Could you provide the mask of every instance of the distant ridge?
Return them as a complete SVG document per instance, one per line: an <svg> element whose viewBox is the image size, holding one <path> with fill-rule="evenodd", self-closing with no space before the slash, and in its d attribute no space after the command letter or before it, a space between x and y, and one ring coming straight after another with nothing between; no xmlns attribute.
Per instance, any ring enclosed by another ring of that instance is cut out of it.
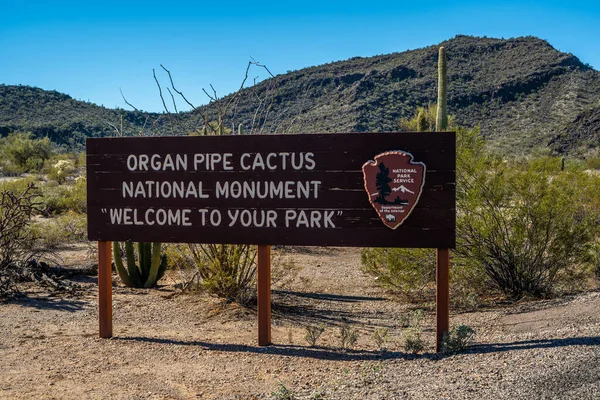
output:
<svg viewBox="0 0 600 400"><path fill-rule="evenodd" d="M228 117L228 127L240 124L249 129L255 116L256 97L266 92L271 84L276 86L269 118L264 121L267 131L310 132L339 132L390 131L397 130L398 119L412 115L417 107L435 101L437 80L437 47L446 46L448 58L449 111L456 115L458 123L465 126L480 126L482 133L493 149L517 155L530 153L532 149L550 147L553 151L580 156L595 154L599 151L600 111L600 72L582 63L573 55L557 51L546 41L533 37L500 39L458 36L442 43L421 49L363 58L359 57L282 74L244 90L238 98L232 112ZM45 135L60 143L72 145L81 144L86 136L113 135L122 122L125 134L138 134L147 121L145 114L106 108L75 100L61 93L23 86L0 85L0 135L17 130L33 131L36 135ZM190 126L201 127L201 122L196 113L178 114ZM161 119L156 128L167 131L171 129L166 117ZM181 125L172 127L176 134L185 134L186 129Z"/></svg>

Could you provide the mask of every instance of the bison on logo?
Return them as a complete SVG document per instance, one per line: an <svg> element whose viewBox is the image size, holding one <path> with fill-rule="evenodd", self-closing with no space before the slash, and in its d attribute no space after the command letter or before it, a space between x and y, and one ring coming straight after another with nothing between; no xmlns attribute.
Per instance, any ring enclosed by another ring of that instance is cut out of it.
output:
<svg viewBox="0 0 600 400"><path fill-rule="evenodd" d="M395 229L403 223L413 210L418 201L425 182L425 164L421 162L414 162L412 154L402 151L389 151L375 156L374 160L366 162L362 167L365 189L369 197L369 201L378 214L382 222L390 228Z"/></svg>

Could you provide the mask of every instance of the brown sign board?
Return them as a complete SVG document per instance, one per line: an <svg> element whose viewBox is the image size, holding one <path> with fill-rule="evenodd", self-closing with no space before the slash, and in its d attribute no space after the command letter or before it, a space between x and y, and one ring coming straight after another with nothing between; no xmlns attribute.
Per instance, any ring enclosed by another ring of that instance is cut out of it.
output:
<svg viewBox="0 0 600 400"><path fill-rule="evenodd" d="M256 135L178 137L100 138L87 140L88 234L90 240L105 241L119 240L202 243L434 248L455 248L455 134L451 132L379 133Z"/></svg>

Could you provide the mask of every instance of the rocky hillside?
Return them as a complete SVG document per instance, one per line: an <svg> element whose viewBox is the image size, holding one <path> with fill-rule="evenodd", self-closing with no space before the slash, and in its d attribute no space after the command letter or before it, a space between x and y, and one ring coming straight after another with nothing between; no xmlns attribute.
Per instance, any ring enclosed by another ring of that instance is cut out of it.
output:
<svg viewBox="0 0 600 400"><path fill-rule="evenodd" d="M227 117L229 126L243 125L247 131L258 124L263 124L266 132L310 132L392 131L397 129L398 119L412 115L416 107L436 101L437 80L437 49L439 45L445 46L448 54L449 108L461 125L479 126L492 147L507 153L521 154L530 152L533 148L550 147L555 151L582 156L598 153L598 138L600 130L600 72L582 63L573 55L558 51L545 41L534 37L526 37L507 40L458 36L450 40L422 49L365 58L359 57L282 74L244 90L237 98ZM131 134L140 129L147 120L143 114L107 109L76 101L64 95L26 87L0 86L0 133L18 129L31 130L38 134L49 132L59 141L68 142L67 138L113 133L123 117L125 133ZM197 112L174 115L173 132L182 133L202 125ZM169 128L170 124L164 116L156 127ZM261 111L257 114L257 98L264 99ZM215 108L213 104L199 110L206 111ZM41 97L47 101L35 100Z"/></svg>
<svg viewBox="0 0 600 400"><path fill-rule="evenodd" d="M77 148L83 146L85 137L116 135L116 130L121 130L121 122L125 133L131 135L139 133L148 116L142 113L111 109L76 100L67 95L54 91L49 91L27 86L16 86L0 85L0 136L15 131L31 132L37 136L48 136L55 142Z"/></svg>

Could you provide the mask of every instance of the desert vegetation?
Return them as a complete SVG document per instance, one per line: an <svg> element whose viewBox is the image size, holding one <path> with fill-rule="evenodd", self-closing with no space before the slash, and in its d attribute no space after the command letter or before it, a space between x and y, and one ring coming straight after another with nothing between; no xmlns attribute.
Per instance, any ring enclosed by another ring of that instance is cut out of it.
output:
<svg viewBox="0 0 600 400"><path fill-rule="evenodd" d="M516 143L502 142L507 138L484 138L479 127L464 123L466 118L506 114L503 104L518 108L544 96L567 75L598 85L593 71L568 55L554 61L555 50L527 37L513 43L516 54L524 58L522 78L513 83L499 60L495 89L465 73L454 73L452 107L463 107L456 117L449 115L446 128L457 132L457 247L452 253L451 280L453 311L473 311L483 306L514 305L516 310L526 300L564 301L572 294L597 288L600 277L600 163L596 148L581 148L582 143L564 135L563 126L555 121L549 132L557 135L557 147L573 150L572 156L532 148L544 142L540 140L544 117L532 114L527 117L536 123L525 139L528 152L512 152ZM382 114L381 122L335 120L331 126L370 130L396 128L419 131L436 131L437 106L424 98L398 100L398 91L411 87L408 81L430 75L429 66L418 72L418 60L431 58L429 49L419 50L417 60L400 67L394 57L378 57L377 64L389 62L394 67L380 74L369 61L358 59L311 69L312 81L302 83L300 71L263 83L224 98L209 94L212 107L194 107L195 117L166 108L163 115L102 109L53 93L46 99L96 113L94 118L77 122L77 112L68 116L76 121L58 128L55 120L49 128L26 122L28 114L19 109L18 122L31 130L0 127L0 194L0 301L10 301L33 284L48 288L52 294L78 294L79 286L64 277L73 272L61 268L60 251L71 245L86 248L94 261L94 249L86 240L86 179L83 137L101 135L149 135L161 131L173 134L208 135L295 132L301 126L321 127L327 114L321 102L336 87L354 90L361 112ZM305 249L278 247L274 249L272 274L279 331L287 330L287 343L274 351L278 356L302 355L307 358L361 361L356 386L366 389L384 384L388 359L432 363L469 350L480 356L491 349L472 348L481 327L461 320L445 336L440 354L430 354L435 290L435 250L365 248L360 251L361 272L355 263L345 270L355 269L368 284L353 288L352 294L323 294L326 300L346 303L346 311L318 310L309 300L319 300L319 281L303 275L294 260L306 256ZM154 310L126 314L132 319L141 313L160 327L184 320L188 336L163 339L133 335L121 340L141 344L201 347L202 351L246 353L273 358L268 352L256 351L250 346L199 343L192 329L213 318L207 332L214 335L214 326L229 324L220 314L249 319L256 304L256 248L248 245L143 243L113 243L113 261L125 307L135 308L143 303L175 300L179 315L166 308L158 319ZM505 47L505 41L485 40L475 47L468 38L459 37L452 44L457 55ZM348 370L342 370L338 382L326 382L324 390L311 389L309 398L325 398L325 391L345 390ZM537 50L551 67L543 74L535 76L533 67L539 61L525 56L524 48ZM290 384L279 381L270 398L297 398ZM26 90L25 100L37 102L38 90L0 87L11 98ZM377 87L384 74L395 89L382 94L399 108L386 106ZM293 91L303 93L303 100L295 104L289 116L281 106ZM252 116L246 110L257 90L262 100ZM597 338L583 336L572 342L579 346L596 343ZM354 303L378 302L384 311L365 305L354 313ZM538 344L529 337L520 344L530 350ZM172 91L187 100L175 87L170 73L165 67ZM502 121L492 118L487 128L496 130ZM376 286L379 298L362 294ZM324 96L309 108L305 99ZM576 129L592 132L589 120ZM390 310L396 312L383 322L381 314ZM330 69L338 71L339 78L329 80ZM217 340L237 340L230 332ZM488 326L483 323L484 337L490 338ZM512 119L507 117L505 129L512 129ZM310 265L313 275L322 266ZM299 344L294 341L295 334L304 340ZM69 140L64 132L75 132ZM577 113L569 108L569 118ZM357 251L350 256L360 259Z"/></svg>
<svg viewBox="0 0 600 400"><path fill-rule="evenodd" d="M455 306L473 308L485 298L500 294L514 301L523 297L549 297L587 287L597 268L597 250L600 237L600 178L596 170L590 170L584 161L547 156L532 156L524 158L508 158L494 153L487 148L478 129L455 128L457 133L457 246L452 255L452 287ZM435 251L428 249L363 249L362 254L363 271L376 277L376 282L408 301L433 300L435 293ZM419 109L411 119L399 121L401 126L417 128L435 126L433 107Z"/></svg>

